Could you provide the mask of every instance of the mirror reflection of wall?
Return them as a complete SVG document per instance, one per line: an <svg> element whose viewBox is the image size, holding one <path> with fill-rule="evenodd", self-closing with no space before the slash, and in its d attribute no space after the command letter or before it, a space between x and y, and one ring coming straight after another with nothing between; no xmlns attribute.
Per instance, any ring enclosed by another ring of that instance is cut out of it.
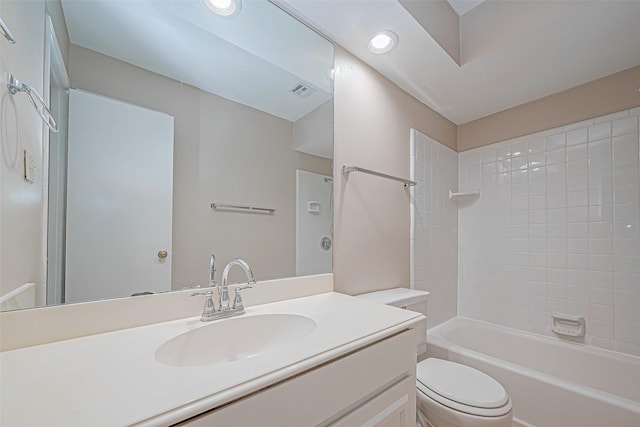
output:
<svg viewBox="0 0 640 427"><path fill-rule="evenodd" d="M216 254L219 275L225 262L238 257L248 260L259 280L296 276L296 255L303 246L322 247L324 237L332 238L329 220L317 242L306 242L297 230L296 203L305 194L296 193L296 170L328 177L332 175L333 112L331 70L333 66L333 45L267 1L244 2L241 12L225 18L213 14L199 1L60 1L37 2L3 1L0 12L7 25L18 22L33 25L51 15L52 47L38 47L43 56L23 65L22 50L34 47L22 30L14 31L18 42L6 56L3 49L2 74L15 67L38 84L36 69L48 68L50 77L38 85L61 124L59 133L27 136L42 175L31 185L17 178L20 167L7 161L6 154L27 144L10 136L7 124L12 121L25 128L42 127L22 99L11 97L12 108L2 107L3 144L2 239L0 297L32 282L33 295L12 308L126 296L139 292L177 290L207 283L209 255ZM32 228L31 250L29 265L17 275L6 248L15 247L18 237L4 231L11 227ZM31 211L31 218L16 218L23 206L3 202L12 194L35 192L48 186L48 192ZM331 272L331 249L321 249L322 263L303 274ZM269 208L271 212L211 208L211 203ZM323 213L331 212L332 200L325 198L321 207ZM45 216L48 230L34 227ZM333 182L324 182L330 191Z"/></svg>

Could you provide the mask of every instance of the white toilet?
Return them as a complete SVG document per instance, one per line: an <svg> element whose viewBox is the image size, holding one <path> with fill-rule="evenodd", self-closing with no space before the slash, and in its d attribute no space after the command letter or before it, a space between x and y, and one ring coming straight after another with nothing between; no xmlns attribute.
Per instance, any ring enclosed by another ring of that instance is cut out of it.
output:
<svg viewBox="0 0 640 427"><path fill-rule="evenodd" d="M489 376L471 367L441 359L427 358L417 364L417 397L418 421L425 427L512 427L512 404L506 391L498 382ZM426 315L429 292L400 288L359 295L362 299L417 311ZM418 332L418 356L426 351L426 324Z"/></svg>

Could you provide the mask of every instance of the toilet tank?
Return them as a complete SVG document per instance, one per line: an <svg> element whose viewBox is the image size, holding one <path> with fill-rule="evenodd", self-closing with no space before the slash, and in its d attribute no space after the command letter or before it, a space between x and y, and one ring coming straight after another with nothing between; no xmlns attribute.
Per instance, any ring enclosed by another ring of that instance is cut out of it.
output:
<svg viewBox="0 0 640 427"><path fill-rule="evenodd" d="M393 306L418 312L426 316L427 314L427 305L429 296L429 292L404 288L395 288L386 290L362 294L356 297L370 301ZM420 323L416 328L418 340L417 345L417 352L418 356L426 352L427 321Z"/></svg>

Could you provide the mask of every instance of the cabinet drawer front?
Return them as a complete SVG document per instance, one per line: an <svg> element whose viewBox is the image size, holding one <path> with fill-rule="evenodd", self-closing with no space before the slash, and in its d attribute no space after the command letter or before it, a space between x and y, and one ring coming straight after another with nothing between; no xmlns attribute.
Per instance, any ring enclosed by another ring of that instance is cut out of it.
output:
<svg viewBox="0 0 640 427"><path fill-rule="evenodd" d="M250 426L257 425L264 427L292 427L326 425L353 410L407 376L415 377L416 360L415 355L415 330L407 330L312 370L217 409L180 423L179 426L200 427Z"/></svg>

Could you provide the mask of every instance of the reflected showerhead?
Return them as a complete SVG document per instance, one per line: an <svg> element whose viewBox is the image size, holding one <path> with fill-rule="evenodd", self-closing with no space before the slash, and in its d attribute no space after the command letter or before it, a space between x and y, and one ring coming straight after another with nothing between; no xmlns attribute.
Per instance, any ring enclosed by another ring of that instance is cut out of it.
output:
<svg viewBox="0 0 640 427"><path fill-rule="evenodd" d="M330 178L325 177L324 180L324 182L333 182L333 180L334 179Z"/></svg>

